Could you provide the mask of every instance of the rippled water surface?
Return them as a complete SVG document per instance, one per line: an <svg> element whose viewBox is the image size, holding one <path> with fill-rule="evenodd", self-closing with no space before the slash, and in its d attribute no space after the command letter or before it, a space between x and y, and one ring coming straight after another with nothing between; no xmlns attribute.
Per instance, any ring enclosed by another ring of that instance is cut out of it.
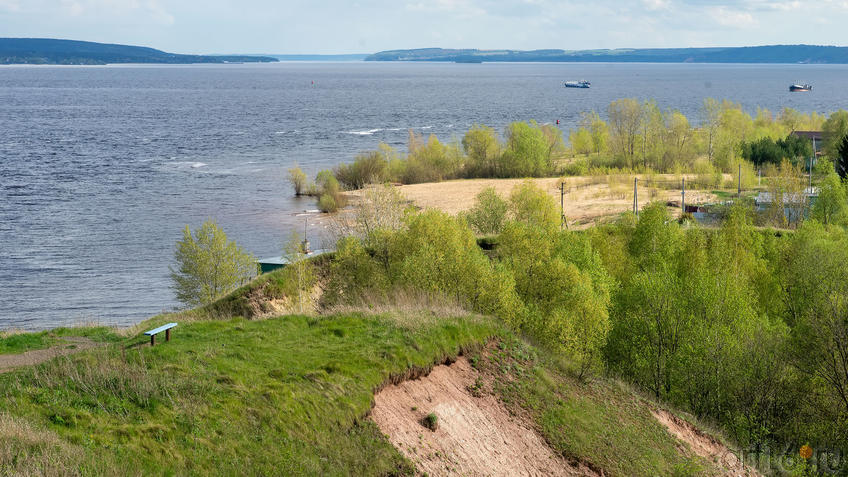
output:
<svg viewBox="0 0 848 477"><path fill-rule="evenodd" d="M623 97L655 98L661 107L676 107L695 121L701 100L709 96L736 100L752 112L758 105L778 112L784 105L804 111L826 112L846 106L845 66L791 65L462 64L334 63L284 63L265 65L54 67L0 67L0 328L35 329L91 321L125 325L176 306L168 279L174 244L186 224L193 227L212 217L240 244L258 256L277 255L292 227L303 228L304 211L316 208L312 201L292 199L284 171L296 162L311 174L385 142L403 148L409 128L448 139L478 122L500 128L514 120L560 121L565 128L574 124L582 110L604 110L611 100ZM812 94L788 94L787 86L798 79L815 84ZM568 90L561 87L563 81L585 78L593 82L592 90ZM322 242L321 225L308 227L313 242Z"/></svg>

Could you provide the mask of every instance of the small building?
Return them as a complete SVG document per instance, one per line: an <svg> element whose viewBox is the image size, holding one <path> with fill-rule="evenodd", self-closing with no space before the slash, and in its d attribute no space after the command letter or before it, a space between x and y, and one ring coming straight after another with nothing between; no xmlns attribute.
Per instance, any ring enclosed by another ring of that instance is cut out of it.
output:
<svg viewBox="0 0 848 477"><path fill-rule="evenodd" d="M277 256L256 260L260 268L260 274L266 273L286 267L287 265L291 263L287 257L281 256ZM330 252L332 250L326 249L310 250L304 257L309 258Z"/></svg>

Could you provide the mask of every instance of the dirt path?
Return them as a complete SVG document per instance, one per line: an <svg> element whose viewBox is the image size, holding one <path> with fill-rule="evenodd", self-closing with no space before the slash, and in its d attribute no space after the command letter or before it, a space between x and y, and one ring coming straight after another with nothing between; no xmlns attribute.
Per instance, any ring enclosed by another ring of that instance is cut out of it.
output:
<svg viewBox="0 0 848 477"><path fill-rule="evenodd" d="M572 465L554 453L528 423L508 412L495 396L489 395L474 398L469 389L474 386L478 375L465 358L461 358L451 366L438 366L426 377L385 388L376 395L371 417L396 448L414 463L418 471L430 475L505 476L522 475L547 476L596 475L587 468ZM434 432L422 426L422 419L432 412L438 417L438 427Z"/></svg>
<svg viewBox="0 0 848 477"><path fill-rule="evenodd" d="M87 338L81 337L62 337L63 343L48 348L29 351L17 354L6 354L0 355L0 373L4 373L22 366L30 366L35 365L56 357L73 354L102 345Z"/></svg>
<svg viewBox="0 0 848 477"><path fill-rule="evenodd" d="M657 420L666 427L670 434L687 444L692 453L713 463L721 471L720 475L728 477L745 476L757 476L762 475L743 463L738 455L714 438L701 431L688 422L664 410L652 410L652 413Z"/></svg>

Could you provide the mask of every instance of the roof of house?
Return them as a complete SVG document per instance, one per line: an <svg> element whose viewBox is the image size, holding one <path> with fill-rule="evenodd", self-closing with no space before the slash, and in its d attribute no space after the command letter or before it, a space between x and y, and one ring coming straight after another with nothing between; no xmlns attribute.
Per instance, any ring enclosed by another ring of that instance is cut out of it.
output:
<svg viewBox="0 0 848 477"><path fill-rule="evenodd" d="M257 263L263 264L274 265L287 265L292 262L287 257L283 256L277 256L273 257L265 258L257 260ZM317 250L313 250L306 254L306 257L311 257L332 251L333 250L327 249L319 249Z"/></svg>

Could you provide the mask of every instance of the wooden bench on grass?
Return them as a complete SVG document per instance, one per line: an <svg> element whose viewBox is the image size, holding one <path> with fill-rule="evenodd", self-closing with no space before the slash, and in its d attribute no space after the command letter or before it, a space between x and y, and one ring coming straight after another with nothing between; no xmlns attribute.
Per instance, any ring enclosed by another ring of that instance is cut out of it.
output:
<svg viewBox="0 0 848 477"><path fill-rule="evenodd" d="M155 346L155 338L156 334L161 333L159 332L165 331L166 335L166 341L170 341L170 329L176 327L178 323L169 323L159 327L145 332L144 334L150 336L150 342L151 346Z"/></svg>

